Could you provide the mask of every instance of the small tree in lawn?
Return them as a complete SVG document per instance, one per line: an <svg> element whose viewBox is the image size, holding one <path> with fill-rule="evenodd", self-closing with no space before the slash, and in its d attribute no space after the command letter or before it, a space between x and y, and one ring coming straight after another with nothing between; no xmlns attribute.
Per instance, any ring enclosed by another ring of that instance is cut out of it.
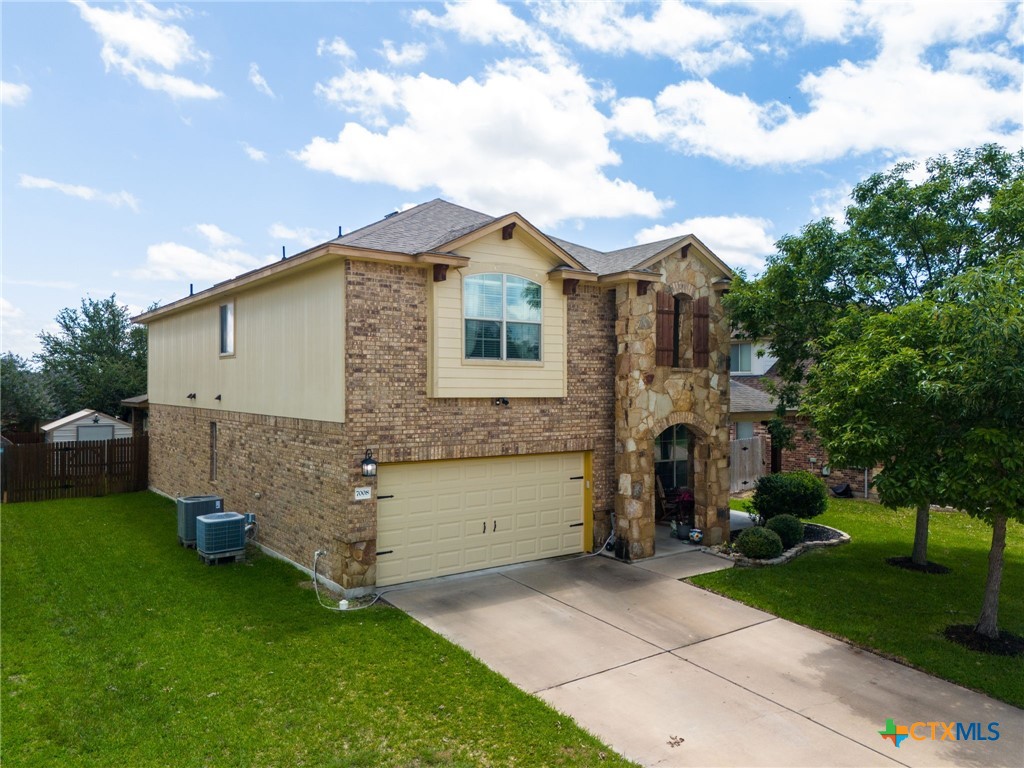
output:
<svg viewBox="0 0 1024 768"><path fill-rule="evenodd" d="M820 360L809 370L802 411L810 417L832 462L840 466L882 466L875 483L882 503L889 507L914 506L917 516L911 561L917 568L939 568L927 560L929 505L940 500L937 480L948 457L950 426L943 413L936 411L933 393L929 389L933 358L940 353L940 340L932 302L919 300L879 315L853 312L837 324L833 333L822 341Z"/></svg>
<svg viewBox="0 0 1024 768"><path fill-rule="evenodd" d="M898 163L890 172L874 174L856 186L846 213L846 230L838 230L831 218L808 224L799 235L782 237L763 275L752 281L737 279L726 300L736 326L750 338L769 338L770 353L778 359L779 384L774 387L780 417L800 403L806 373L830 351L856 337L869 317L895 310L937 290L968 269L989 263L1024 241L1021 194L1024 184L1024 150L1011 153L993 144L926 161L927 178L915 184L909 177L914 164ZM826 444L835 465L840 455L851 465L873 465L872 457L885 457L907 446L939 441L930 424L915 419L909 397L901 409L889 408L885 401L873 400L880 407L872 422L897 431L891 437L878 436L875 446L868 445L872 424L850 424L848 434L861 433L861 450L843 452L839 440L832 440L844 415L836 411L826 429ZM937 499L925 478L934 468L922 463L890 462L879 489L891 503L912 503L919 509L912 560L926 565L928 506ZM873 381L865 377L860 385L879 394L901 387L900 379L915 375L905 359ZM850 371L859 368L856 358L832 361ZM815 414L828 422L830 413Z"/></svg>
<svg viewBox="0 0 1024 768"><path fill-rule="evenodd" d="M1009 519L1024 520L1024 319L1024 253L1018 251L984 267L967 270L935 294L868 318L849 317L838 325L808 378L805 408L815 420L831 452L854 461L879 459L883 464L878 487L886 503L903 504L924 498L958 508L993 525L993 534L983 606L974 631L986 639L998 639L998 607L1007 524Z"/></svg>
<svg viewBox="0 0 1024 768"><path fill-rule="evenodd" d="M984 599L975 632L988 639L998 639L998 609L1007 525L1011 518L1024 523L1024 313L1024 251L1015 252L988 269L971 270L948 285L937 315L943 353L937 357L927 387L934 397L935 409L949 425L952 436L942 474L942 497L945 502L989 523L993 529ZM1015 202L1021 212L1020 199Z"/></svg>

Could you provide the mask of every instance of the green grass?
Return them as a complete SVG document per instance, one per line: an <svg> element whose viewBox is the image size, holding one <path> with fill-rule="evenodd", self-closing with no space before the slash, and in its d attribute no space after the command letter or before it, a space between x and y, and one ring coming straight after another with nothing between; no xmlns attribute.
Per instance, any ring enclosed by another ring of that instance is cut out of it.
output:
<svg viewBox="0 0 1024 768"><path fill-rule="evenodd" d="M382 605L344 615L318 607L314 593L299 586L309 579L287 564L260 555L245 564L208 567L177 544L173 503L150 493L6 506L2 509L2 679L2 754L4 766L212 766L631 765L574 724L399 611Z"/></svg>
<svg viewBox="0 0 1024 768"><path fill-rule="evenodd" d="M784 566L758 569L738 568L697 576L691 582L790 620L841 637L941 677L1018 706L1024 706L1024 658L997 657L969 651L943 638L946 625L975 623L980 612L992 528L959 512L932 512L930 525L929 560L951 567L952 574L934 575L913 572L886 565L886 557L911 555L914 529L914 510L891 511L872 503L831 499L827 513L812 520L850 533L852 541L844 546L809 551ZM999 617L1000 629L1024 636L1024 526L1011 522L1008 527Z"/></svg>

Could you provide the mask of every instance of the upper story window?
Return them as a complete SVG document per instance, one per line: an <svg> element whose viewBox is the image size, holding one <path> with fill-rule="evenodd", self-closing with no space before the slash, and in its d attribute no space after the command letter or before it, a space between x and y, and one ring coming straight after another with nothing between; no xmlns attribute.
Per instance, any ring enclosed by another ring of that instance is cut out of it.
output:
<svg viewBox="0 0 1024 768"><path fill-rule="evenodd" d="M465 359L539 361L541 357L541 285L527 279L507 274L482 274L466 277L464 283Z"/></svg>
<svg viewBox="0 0 1024 768"><path fill-rule="evenodd" d="M709 366L710 311L708 297L700 297L695 300L685 294L674 296L665 291L656 293L656 326L655 330L656 352L655 364L659 366L670 366L676 368L703 368Z"/></svg>
<svg viewBox="0 0 1024 768"><path fill-rule="evenodd" d="M234 302L230 302L219 306L219 351L221 355L230 355L234 354Z"/></svg>
<svg viewBox="0 0 1024 768"><path fill-rule="evenodd" d="M734 343L731 345L730 362L730 373L752 373L752 345L749 343Z"/></svg>

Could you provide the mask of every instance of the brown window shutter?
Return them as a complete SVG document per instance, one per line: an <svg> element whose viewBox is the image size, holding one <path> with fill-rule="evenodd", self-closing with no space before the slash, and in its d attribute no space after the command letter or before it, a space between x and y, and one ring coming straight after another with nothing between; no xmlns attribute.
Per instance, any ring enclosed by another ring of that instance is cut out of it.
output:
<svg viewBox="0 0 1024 768"><path fill-rule="evenodd" d="M708 297L702 297L695 300L694 305L694 331L693 335L694 355L694 367L706 368L709 364L709 324L710 314Z"/></svg>
<svg viewBox="0 0 1024 768"><path fill-rule="evenodd" d="M675 301L673 296L666 292L657 292L656 297L657 314L656 319L656 366L669 366L673 365L674 339Z"/></svg>

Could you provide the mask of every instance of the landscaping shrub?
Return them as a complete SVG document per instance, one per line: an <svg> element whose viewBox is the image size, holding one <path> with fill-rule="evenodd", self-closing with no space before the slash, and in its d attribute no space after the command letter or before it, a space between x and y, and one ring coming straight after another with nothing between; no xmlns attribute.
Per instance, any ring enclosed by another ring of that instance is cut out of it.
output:
<svg viewBox="0 0 1024 768"><path fill-rule="evenodd" d="M825 484L812 473L804 471L796 471L766 475L758 480L752 500L752 507L764 522L783 514L790 514L803 519L811 518L824 513L827 502L827 490Z"/></svg>
<svg viewBox="0 0 1024 768"><path fill-rule="evenodd" d="M741 533L736 543L736 548L745 556L752 559L772 559L780 556L783 551L783 542L777 533L764 527L754 527L745 530Z"/></svg>
<svg viewBox="0 0 1024 768"><path fill-rule="evenodd" d="M774 531L781 539L784 549L790 549L803 541L804 537L804 524L795 516L788 514L783 514L772 518L767 522L765 526L767 530Z"/></svg>

